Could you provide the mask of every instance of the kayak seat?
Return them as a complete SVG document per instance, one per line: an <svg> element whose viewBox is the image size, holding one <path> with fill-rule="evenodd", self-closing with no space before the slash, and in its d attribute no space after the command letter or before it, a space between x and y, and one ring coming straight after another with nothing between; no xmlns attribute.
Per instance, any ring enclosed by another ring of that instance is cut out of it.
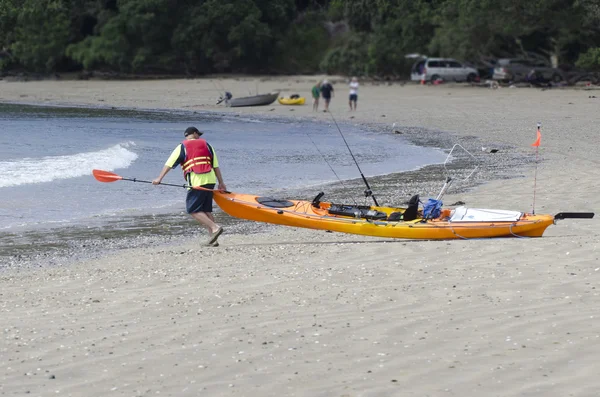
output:
<svg viewBox="0 0 600 397"><path fill-rule="evenodd" d="M320 208L320 200L324 195L325 193L323 192L319 192L312 201L312 206L316 208Z"/></svg>
<svg viewBox="0 0 600 397"><path fill-rule="evenodd" d="M259 203L265 206L275 208L286 208L294 206L294 203L290 201L281 199L277 199L270 197L257 197L256 200Z"/></svg>
<svg viewBox="0 0 600 397"><path fill-rule="evenodd" d="M406 221L410 221L416 219L418 216L418 206L420 201L419 196L420 195L414 195L409 201L408 206L404 212L403 215L403 220Z"/></svg>
<svg viewBox="0 0 600 397"><path fill-rule="evenodd" d="M356 206L336 204L331 204L328 210L329 214L336 215L365 219L374 220L386 220L388 215L384 212L373 210L368 206Z"/></svg>

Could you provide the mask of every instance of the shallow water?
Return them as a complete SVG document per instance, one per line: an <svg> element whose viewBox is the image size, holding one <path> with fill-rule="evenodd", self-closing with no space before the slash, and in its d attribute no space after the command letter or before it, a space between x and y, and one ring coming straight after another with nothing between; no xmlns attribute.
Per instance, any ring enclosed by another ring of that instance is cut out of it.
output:
<svg viewBox="0 0 600 397"><path fill-rule="evenodd" d="M179 113L147 112L112 109L59 108L0 104L0 247L5 255L10 251L6 248L26 245L33 241L56 243L55 235L62 236L59 240L66 242L83 234L87 228L94 234L110 232L131 233L160 232L184 227L187 223L181 221L185 196L185 189L121 181L113 183L99 183L90 175L93 168L115 172L126 177L150 180L157 176L170 153L183 138L183 132L187 126L194 125L205 132L203 137L215 147L228 190L260 194L271 194L288 190L307 191L311 197L320 184L357 178L360 174L337 128L327 123L295 122L284 120L264 120L218 114L183 112ZM351 125L339 126L366 178L409 170L444 161L446 155L441 150L414 146L400 136ZM163 182L179 184L184 182L179 167L168 174Z"/></svg>

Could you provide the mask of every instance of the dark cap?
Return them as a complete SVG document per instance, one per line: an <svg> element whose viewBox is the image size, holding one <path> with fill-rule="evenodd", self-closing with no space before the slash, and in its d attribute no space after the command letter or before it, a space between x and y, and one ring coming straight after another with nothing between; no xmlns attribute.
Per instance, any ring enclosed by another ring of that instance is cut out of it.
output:
<svg viewBox="0 0 600 397"><path fill-rule="evenodd" d="M200 131L195 127L189 127L185 130L184 135L186 137L194 133L196 133L201 136L204 133Z"/></svg>

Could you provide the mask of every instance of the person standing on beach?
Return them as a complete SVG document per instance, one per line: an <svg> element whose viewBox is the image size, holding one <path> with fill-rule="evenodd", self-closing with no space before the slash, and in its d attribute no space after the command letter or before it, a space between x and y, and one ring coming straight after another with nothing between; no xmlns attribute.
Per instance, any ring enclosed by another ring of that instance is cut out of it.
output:
<svg viewBox="0 0 600 397"><path fill-rule="evenodd" d="M325 107L324 112L326 112L329 110L329 106L331 98L333 95L334 89L332 85L325 79L322 84L321 87L321 94L323 98L325 103Z"/></svg>
<svg viewBox="0 0 600 397"><path fill-rule="evenodd" d="M321 92L320 88L321 86L321 82L319 81L312 87L311 91L313 99L313 111L318 111L320 94Z"/></svg>
<svg viewBox="0 0 600 397"><path fill-rule="evenodd" d="M356 111L357 101L357 94L359 86L358 82L357 77L353 77L349 85L350 90L349 93L349 103L350 111L354 110L355 111Z"/></svg>
<svg viewBox="0 0 600 397"><path fill-rule="evenodd" d="M227 190L220 171L217 157L215 151L205 140L200 138L203 133L195 127L188 127L184 133L185 140L174 149L157 178L151 182L155 185L159 185L167 173L178 165L182 167L184 177L188 185L192 187L201 187L202 189L188 188L186 203L186 210L194 219L208 229L210 235L206 245L218 246L217 238L223 233L223 228L215 223L212 211L213 190L218 179L218 190Z"/></svg>

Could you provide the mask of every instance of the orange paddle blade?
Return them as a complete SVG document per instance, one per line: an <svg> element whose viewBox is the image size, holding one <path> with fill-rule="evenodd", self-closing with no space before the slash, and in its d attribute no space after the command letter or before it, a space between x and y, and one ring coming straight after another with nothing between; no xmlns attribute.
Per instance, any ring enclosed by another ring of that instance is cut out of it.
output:
<svg viewBox="0 0 600 397"><path fill-rule="evenodd" d="M123 177L118 175L111 172L95 169L92 171L94 178L101 182L112 182L116 181L124 179L123 178Z"/></svg>

